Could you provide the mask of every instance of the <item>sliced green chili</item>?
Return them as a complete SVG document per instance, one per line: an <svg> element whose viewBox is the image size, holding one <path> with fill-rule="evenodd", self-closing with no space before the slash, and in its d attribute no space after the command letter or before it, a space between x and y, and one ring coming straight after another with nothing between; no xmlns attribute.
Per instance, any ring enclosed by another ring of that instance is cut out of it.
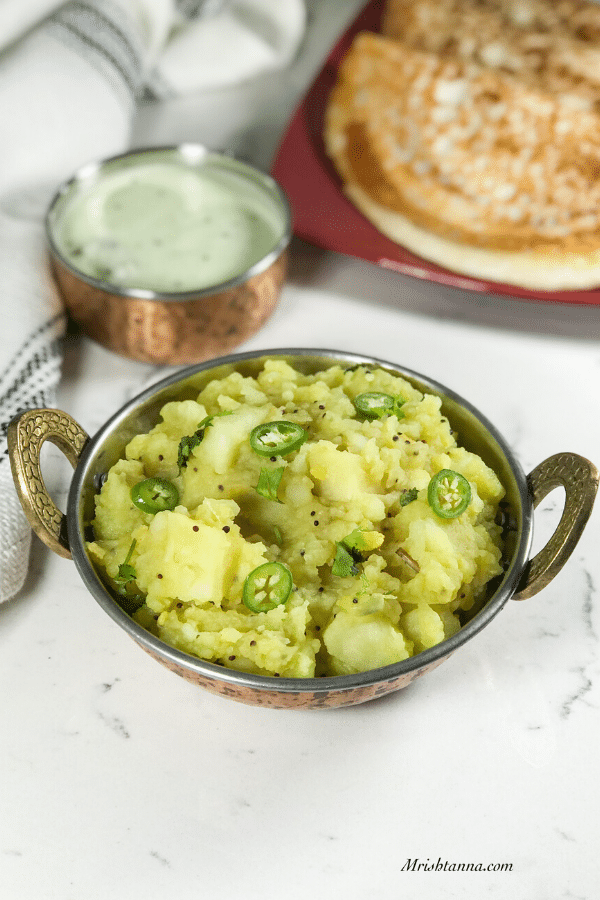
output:
<svg viewBox="0 0 600 900"><path fill-rule="evenodd" d="M431 508L439 517L449 519L458 517L466 510L471 500L471 489L468 480L459 473L449 469L442 469L431 480L428 487L428 501Z"/></svg>
<svg viewBox="0 0 600 900"><path fill-rule="evenodd" d="M262 469L260 473L256 490L259 494L267 499L282 503L278 496L278 490L285 466L273 469Z"/></svg>
<svg viewBox="0 0 600 900"><path fill-rule="evenodd" d="M292 575L287 567L277 562L269 562L259 566L248 575L244 583L242 598L244 605L253 612L266 612L286 602L292 592L293 584Z"/></svg>
<svg viewBox="0 0 600 900"><path fill-rule="evenodd" d="M137 483L131 488L130 494L133 504L145 513L154 514L160 511L175 509L179 501L179 493L176 486L168 480L156 477L152 477Z"/></svg>
<svg viewBox="0 0 600 900"><path fill-rule="evenodd" d="M249 437L251 448L259 455L267 457L274 456L284 456L298 449L308 437L307 431L296 423L283 420L264 423L254 428Z"/></svg>
<svg viewBox="0 0 600 900"><path fill-rule="evenodd" d="M400 407L406 402L401 396L395 396L381 392L366 392L355 397L353 402L356 409L359 414L368 419L375 419L382 418L389 415L395 415L399 418L403 417Z"/></svg>

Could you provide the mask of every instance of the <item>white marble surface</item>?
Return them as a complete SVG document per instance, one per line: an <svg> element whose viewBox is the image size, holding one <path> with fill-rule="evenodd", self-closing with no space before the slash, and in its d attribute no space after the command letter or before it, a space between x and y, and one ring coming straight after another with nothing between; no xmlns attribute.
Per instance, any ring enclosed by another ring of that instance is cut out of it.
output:
<svg viewBox="0 0 600 900"><path fill-rule="evenodd" d="M200 691L158 666L113 624L84 589L73 564L50 553L35 539L29 577L22 595L0 609L2 725L0 729L0 896L20 900L144 900L181 897L244 900L303 900L307 897L382 900L457 898L508 900L595 900L599 896L600 720L598 508L568 565L541 594L523 603L509 602L500 615L446 664L405 690L365 706L334 711L277 711L247 707ZM600 382L600 309L476 296L417 282L363 263L295 243L289 281L273 319L241 350L300 345L359 351L406 365L442 382L471 400L505 435L527 471L555 451L572 450L600 463L600 432L597 411ZM197 140L233 149L266 166L288 114L357 3L312 2L311 23L302 56L289 73L232 91L141 110L136 131L137 144ZM92 434L111 412L166 370L122 360L79 336L68 338L59 403ZM555 491L536 512L536 547L541 545L558 520L561 498ZM51 447L46 458L62 508L69 469ZM408 860L430 865L428 870L408 871ZM461 863L495 871L456 871Z"/></svg>

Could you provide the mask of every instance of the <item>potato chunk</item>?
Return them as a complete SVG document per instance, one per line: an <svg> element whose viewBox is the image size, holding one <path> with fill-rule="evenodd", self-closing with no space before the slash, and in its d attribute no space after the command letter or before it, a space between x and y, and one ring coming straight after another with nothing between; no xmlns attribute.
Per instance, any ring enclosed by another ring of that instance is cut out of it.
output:
<svg viewBox="0 0 600 900"><path fill-rule="evenodd" d="M179 510L157 513L143 537L137 542L135 564L138 587L147 594L147 604L155 613L169 608L175 599L183 603L211 603L220 607L224 600L239 600L244 580L251 570L267 560L262 545L249 543L242 538L238 528L232 524L219 529L191 517Z"/></svg>
<svg viewBox="0 0 600 900"><path fill-rule="evenodd" d="M386 665L408 658L409 653L402 633L396 628L382 615L357 616L341 610L324 631L323 640L331 660L331 667L336 675L356 673Z"/></svg>

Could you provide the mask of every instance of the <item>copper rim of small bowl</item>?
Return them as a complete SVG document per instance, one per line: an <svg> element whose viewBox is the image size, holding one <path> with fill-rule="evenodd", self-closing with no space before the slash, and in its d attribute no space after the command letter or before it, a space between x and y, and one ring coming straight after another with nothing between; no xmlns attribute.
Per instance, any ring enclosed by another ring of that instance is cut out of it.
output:
<svg viewBox="0 0 600 900"><path fill-rule="evenodd" d="M475 407L445 386L415 371L381 359L343 351L320 349L290 348L232 354L188 367L164 379L137 395L108 420L90 441L81 456L70 488L67 517L70 524L69 535L73 559L84 582L101 607L140 645L165 662L220 683L262 691L296 694L318 694L332 691L345 692L393 680L441 661L481 631L500 611L517 589L531 547L533 511L525 474L502 435ZM164 390L203 372L226 365L235 365L283 356L290 362L311 357L326 365L362 363L379 367L413 380L419 385L455 404L472 416L498 449L512 475L520 514L514 548L498 585L481 610L452 637L403 661L356 674L307 678L279 677L242 672L197 658L172 647L143 629L122 609L102 582L87 554L84 542L83 500L89 487L91 466L108 439L131 414Z"/></svg>
<svg viewBox="0 0 600 900"><path fill-rule="evenodd" d="M267 270L288 247L293 233L291 205L283 189L272 177L252 165L227 154L211 151L202 145L190 143L139 148L82 165L68 180L62 183L54 194L45 216L45 235L51 254L77 278L99 290L118 296L162 302L179 302L206 297L232 289ZM283 228L281 237L269 252L242 273L234 278L203 288L178 292L156 291L138 288L129 288L95 278L81 271L62 253L54 237L54 217L63 198L80 184L98 177L104 169L138 157L150 157L171 152L174 157L192 167L206 161L219 161L238 173L245 175L271 195L276 204L280 206L283 216Z"/></svg>

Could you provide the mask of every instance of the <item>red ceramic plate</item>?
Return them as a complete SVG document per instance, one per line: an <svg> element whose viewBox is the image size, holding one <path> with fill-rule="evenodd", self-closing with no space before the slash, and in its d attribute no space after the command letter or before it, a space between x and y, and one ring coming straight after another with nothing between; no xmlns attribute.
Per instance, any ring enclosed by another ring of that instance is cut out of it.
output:
<svg viewBox="0 0 600 900"><path fill-rule="evenodd" d="M336 78L337 68L357 32L364 30L379 31L382 8L381 0L372 0L347 30L331 52L324 66L293 117L284 136L272 168L272 174L286 192L292 205L295 235L317 246L368 261L410 276L474 292L500 294L528 300L546 300L551 302L600 305L600 288L595 290L556 292L534 291L507 284L488 282L451 272L418 257L381 234L343 195L340 180L325 153L322 136L323 119L327 98Z"/></svg>

